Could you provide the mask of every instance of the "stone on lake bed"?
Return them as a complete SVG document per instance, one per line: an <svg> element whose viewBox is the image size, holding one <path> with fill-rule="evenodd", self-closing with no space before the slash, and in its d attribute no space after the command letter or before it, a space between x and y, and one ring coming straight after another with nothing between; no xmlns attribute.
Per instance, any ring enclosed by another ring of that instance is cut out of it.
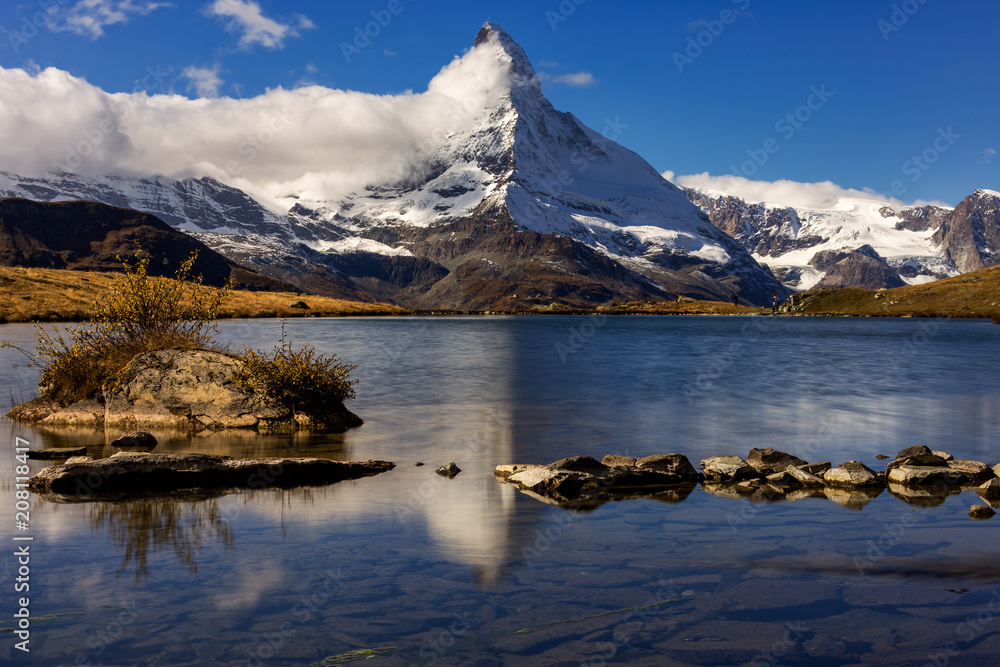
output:
<svg viewBox="0 0 1000 667"><path fill-rule="evenodd" d="M996 513L992 508L982 505L973 505L969 511L969 516L974 520L982 520L989 519L996 515Z"/></svg>
<svg viewBox="0 0 1000 667"><path fill-rule="evenodd" d="M954 460L953 456L947 452L943 450L935 450L931 453L940 457L946 461L946 462Z"/></svg>
<svg viewBox="0 0 1000 667"><path fill-rule="evenodd" d="M30 450L26 453L29 459L42 460L51 460L68 459L74 457L85 456L87 452L87 446L80 447L62 448L57 448Z"/></svg>
<svg viewBox="0 0 1000 667"><path fill-rule="evenodd" d="M158 443L155 437L148 432L141 431L139 432L134 432L119 438L109 444L113 447L124 449L137 449L145 451L150 451L155 448Z"/></svg>
<svg viewBox="0 0 1000 667"><path fill-rule="evenodd" d="M189 453L181 454L153 454L120 451L108 458L74 457L64 464L44 469L29 480L29 489L42 495L52 494L71 500L87 500L97 498L141 497L184 490L242 488L288 488L329 484L340 481L375 475L392 469L394 464L383 461L346 462L315 458L261 458L241 459L225 456Z"/></svg>

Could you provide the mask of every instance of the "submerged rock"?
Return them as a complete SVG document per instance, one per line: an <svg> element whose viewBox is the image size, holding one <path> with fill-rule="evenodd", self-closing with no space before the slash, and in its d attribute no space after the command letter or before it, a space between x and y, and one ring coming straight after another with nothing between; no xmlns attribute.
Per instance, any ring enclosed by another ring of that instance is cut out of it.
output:
<svg viewBox="0 0 1000 667"><path fill-rule="evenodd" d="M73 457L84 456L87 452L87 446L81 447L57 448L30 450L26 453L29 459L42 460L52 460L69 459Z"/></svg>
<svg viewBox="0 0 1000 667"><path fill-rule="evenodd" d="M29 480L29 489L40 494L53 494L77 499L137 497L187 490L231 488L289 488L308 485L324 485L340 481L375 475L392 469L394 464L383 461L344 462L315 458L261 458L245 459L203 454L158 454L118 452L108 458L75 457L63 464L43 470Z"/></svg>
<svg viewBox="0 0 1000 667"><path fill-rule="evenodd" d="M158 444L156 438L148 432L143 431L139 432L134 432L119 438L110 443L112 447L143 451L152 451Z"/></svg>
<svg viewBox="0 0 1000 667"><path fill-rule="evenodd" d="M128 429L146 428L195 430L241 428L268 430L287 428L320 428L338 432L362 425L363 420L346 409L342 403L334 405L324 414L312 414L285 408L264 397L246 392L236 385L233 378L243 369L243 362L229 354L204 350L159 350L136 356L113 383L106 383L101 401L89 399L68 406L57 403L44 395L12 409L7 415L11 420L46 425L84 425Z"/></svg>
<svg viewBox="0 0 1000 667"><path fill-rule="evenodd" d="M973 505L969 511L969 516L974 520L982 520L989 519L996 515L996 513L992 508L982 505Z"/></svg>

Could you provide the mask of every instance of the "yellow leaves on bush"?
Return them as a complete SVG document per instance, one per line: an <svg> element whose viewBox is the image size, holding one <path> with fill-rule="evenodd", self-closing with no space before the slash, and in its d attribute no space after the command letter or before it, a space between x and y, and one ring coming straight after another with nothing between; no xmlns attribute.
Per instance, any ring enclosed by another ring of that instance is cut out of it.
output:
<svg viewBox="0 0 1000 667"><path fill-rule="evenodd" d="M150 258L138 245L134 263L118 256L125 273L116 279L111 294L93 304L94 320L75 329L51 332L39 326L37 349L31 364L41 368L41 384L46 395L58 401L68 402L98 396L105 381L119 373L136 355L160 349L190 349L215 347L216 320L222 301L230 291L230 284L210 296L203 290L201 276L191 276L198 255L197 250L183 261L172 280L147 275Z"/></svg>
<svg viewBox="0 0 1000 667"><path fill-rule="evenodd" d="M244 370L235 378L236 384L245 390L264 395L288 409L320 414L344 401L355 397L353 386L358 382L349 375L358 367L344 363L335 355L328 356L317 353L314 348L307 346L295 349L286 341L283 329L280 347L276 346L271 354L246 349L240 357L244 364Z"/></svg>

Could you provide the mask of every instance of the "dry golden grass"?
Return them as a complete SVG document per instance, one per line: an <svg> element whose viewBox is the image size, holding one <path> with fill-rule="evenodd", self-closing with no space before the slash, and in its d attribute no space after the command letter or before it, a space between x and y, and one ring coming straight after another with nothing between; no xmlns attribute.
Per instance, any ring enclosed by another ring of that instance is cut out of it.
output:
<svg viewBox="0 0 1000 667"><path fill-rule="evenodd" d="M840 315L906 317L961 317L1000 318L1000 266L994 266L954 277L921 285L906 286L889 290L874 291L857 289L825 289L802 293L796 298L801 300L801 304L794 312L812 315Z"/></svg>
<svg viewBox="0 0 1000 667"><path fill-rule="evenodd" d="M90 317L92 303L110 293L117 274L46 269L0 267L0 322L63 321L81 321ZM365 303L290 293L277 293L234 291L223 302L221 317L276 317L285 318L311 316L327 317L357 315L400 315L409 313L406 309L383 303ZM302 301L309 308L293 308L290 304ZM206 286L203 290L211 296L216 290Z"/></svg>
<svg viewBox="0 0 1000 667"><path fill-rule="evenodd" d="M636 302L620 303L601 307L597 310L604 312L624 314L688 315L752 315L770 312L770 309L741 305L735 306L730 302L708 301L696 301Z"/></svg>

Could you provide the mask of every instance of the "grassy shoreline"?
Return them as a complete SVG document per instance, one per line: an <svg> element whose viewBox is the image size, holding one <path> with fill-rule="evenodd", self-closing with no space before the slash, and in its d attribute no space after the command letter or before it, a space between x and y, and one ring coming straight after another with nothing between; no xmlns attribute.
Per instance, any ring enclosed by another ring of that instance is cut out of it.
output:
<svg viewBox="0 0 1000 667"><path fill-rule="evenodd" d="M1000 265L932 283L875 291L849 288L813 290L796 294L788 304L790 308L777 316L806 317L930 317L1000 319ZM770 309L715 301L630 302L601 306L595 309L579 309L555 305L537 306L528 309L469 311L442 309L416 311L385 303L364 303L303 294L233 291L223 303L219 319L374 316L541 315L633 315L772 316ZM67 322L88 320L93 301L110 292L114 281L121 274L48 269L0 267L0 323ZM215 288L205 287L210 294Z"/></svg>
<svg viewBox="0 0 1000 667"><path fill-rule="evenodd" d="M111 293L114 280L122 274L48 269L0 267L0 323L83 321L89 319L93 302ZM223 302L219 319L266 317L277 318L406 315L412 311L389 304L356 302L302 294L240 291L233 291ZM213 295L219 290L205 286L205 294ZM302 302L308 307L292 306Z"/></svg>

